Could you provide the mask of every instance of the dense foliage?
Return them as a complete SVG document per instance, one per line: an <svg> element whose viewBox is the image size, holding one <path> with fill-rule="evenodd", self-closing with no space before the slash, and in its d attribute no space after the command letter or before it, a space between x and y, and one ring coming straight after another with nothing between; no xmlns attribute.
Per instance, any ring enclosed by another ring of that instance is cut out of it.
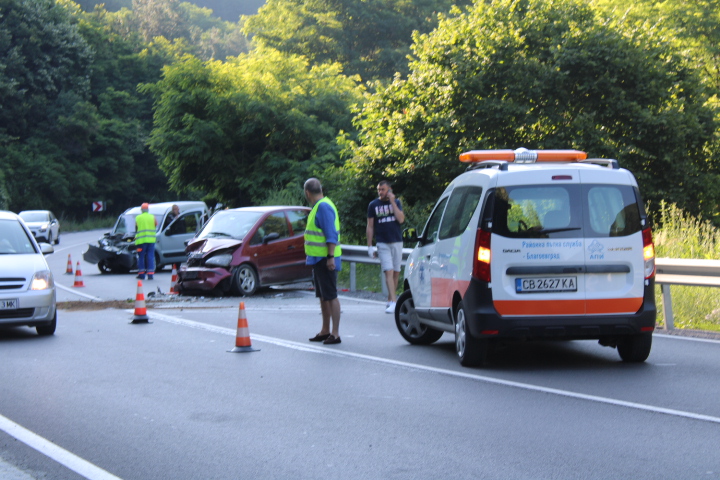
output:
<svg viewBox="0 0 720 480"><path fill-rule="evenodd" d="M246 19L245 31L259 44L269 46L284 52L306 56L312 63L338 62L343 65L345 73L349 75L360 75L363 81L375 79L391 79L396 73L407 74L407 57L413 31L428 32L437 25L437 12L447 12L453 4L467 4L467 0L458 1L444 0L378 0L368 1L346 0L268 0L256 15Z"/></svg>
<svg viewBox="0 0 720 480"><path fill-rule="evenodd" d="M186 3L179 0L117 0L93 9L89 0L80 7L69 0L0 0L0 208L51 208L66 216L84 216L92 200L106 200L115 211L144 200L167 200L173 195L205 197L236 205L294 198L307 175L319 175L347 220L349 238L363 236L365 203L374 196L373 185L383 176L395 181L413 223L422 224L427 207L460 170L457 154L471 148L580 148L595 156L616 157L636 174L646 197L654 204L663 199L718 222L718 95L720 88L720 0L690 2L643 0L628 5L617 0L513 0L463 1L452 11L450 0L370 0L269 0L259 13L236 22L219 19L204 3Z"/></svg>
<svg viewBox="0 0 720 480"><path fill-rule="evenodd" d="M710 94L696 73L669 45L646 30L609 25L584 4L570 0L499 0L477 3L465 13L458 12L441 20L438 29L427 35L416 35L410 76L381 89L364 106L355 121L360 134L357 142L350 142L348 167L364 178L391 177L409 203L432 201L463 168L457 160L459 153L472 149L515 148L579 148L594 157L614 158L635 173L647 198L654 201L670 198L687 210L711 212L719 198L717 161L708 161L709 148L716 130L715 111L709 103Z"/></svg>
<svg viewBox="0 0 720 480"><path fill-rule="evenodd" d="M270 49L259 49L251 55L243 55L227 62L202 62L190 56L164 70L163 80L144 89L156 98L155 125L150 142L153 152L157 154L174 190L180 192L200 191L233 206L243 206L261 202L270 194L286 187L300 191L303 179L323 166L337 163L339 158L335 137L338 131L351 127L350 107L361 100L361 90L354 81L340 74L340 67L335 64L311 67L304 57L289 55Z"/></svg>

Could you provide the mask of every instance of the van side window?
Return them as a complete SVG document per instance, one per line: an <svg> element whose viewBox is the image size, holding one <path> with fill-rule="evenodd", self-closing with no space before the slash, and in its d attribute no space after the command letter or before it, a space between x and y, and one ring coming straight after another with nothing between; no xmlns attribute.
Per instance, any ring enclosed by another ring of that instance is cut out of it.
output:
<svg viewBox="0 0 720 480"><path fill-rule="evenodd" d="M448 197L444 197L437 205L430 217L426 225L422 236L423 244L430 244L437 241L438 237L440 222L446 205L448 201Z"/></svg>
<svg viewBox="0 0 720 480"><path fill-rule="evenodd" d="M495 191L494 211L492 220L494 233L511 238L569 238L582 236L582 216L579 198L580 194L579 184L559 186L535 185L527 185L512 187L498 187Z"/></svg>
<svg viewBox="0 0 720 480"><path fill-rule="evenodd" d="M641 230L640 213L633 188L629 186L619 185L585 185L587 202L589 234L597 236L628 236Z"/></svg>
<svg viewBox="0 0 720 480"><path fill-rule="evenodd" d="M447 211L453 214L444 216L439 233L439 239L453 238L463 233L466 229L482 195L482 187L474 186L456 187L450 196L447 207Z"/></svg>

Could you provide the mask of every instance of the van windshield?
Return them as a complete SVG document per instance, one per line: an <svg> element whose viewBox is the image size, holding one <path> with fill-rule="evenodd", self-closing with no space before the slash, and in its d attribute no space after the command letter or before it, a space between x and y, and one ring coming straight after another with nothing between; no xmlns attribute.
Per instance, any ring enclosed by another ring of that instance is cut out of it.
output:
<svg viewBox="0 0 720 480"><path fill-rule="evenodd" d="M136 232L136 224L135 219L137 216L137 214L122 214L118 219L112 231L113 234L120 234L131 235ZM154 215L158 227L161 223L162 219L162 215Z"/></svg>
<svg viewBox="0 0 720 480"><path fill-rule="evenodd" d="M571 184L569 185L525 185L510 187L499 187L494 191L493 223L492 232L510 238L570 238L624 236L640 231L640 214L637 200L633 188L625 185L605 185Z"/></svg>

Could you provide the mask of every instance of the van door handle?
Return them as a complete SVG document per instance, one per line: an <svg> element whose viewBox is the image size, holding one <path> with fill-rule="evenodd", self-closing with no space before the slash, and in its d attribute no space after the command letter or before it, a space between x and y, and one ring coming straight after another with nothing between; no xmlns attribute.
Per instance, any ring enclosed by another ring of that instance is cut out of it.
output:
<svg viewBox="0 0 720 480"><path fill-rule="evenodd" d="M291 250L297 248L293 245L291 245L286 248L289 250Z"/></svg>

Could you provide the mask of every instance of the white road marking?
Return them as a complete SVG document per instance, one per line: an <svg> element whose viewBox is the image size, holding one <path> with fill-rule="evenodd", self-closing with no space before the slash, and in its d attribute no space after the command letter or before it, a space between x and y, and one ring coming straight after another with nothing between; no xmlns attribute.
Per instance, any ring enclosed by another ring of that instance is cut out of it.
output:
<svg viewBox="0 0 720 480"><path fill-rule="evenodd" d="M495 378L400 361L324 347L319 347L261 335L252 334L250 339L296 350L345 357L355 358L382 364L390 365L487 383L549 394L599 403L629 408L696 420L720 424L720 417L717 417L633 402L581 393ZM151 318L188 327L232 336L236 336L236 330L179 318L168 315L151 312L147 312Z"/></svg>
<svg viewBox="0 0 720 480"><path fill-rule="evenodd" d="M693 341L698 342L711 343L720 344L720 340L700 338L694 337L690 337L660 333L657 333L656 336L664 338L680 340Z"/></svg>
<svg viewBox="0 0 720 480"><path fill-rule="evenodd" d="M89 480L123 480L118 477L60 447L52 442L42 437L1 415L0 416L0 429L18 440L80 475Z"/></svg>
<svg viewBox="0 0 720 480"><path fill-rule="evenodd" d="M94 296L82 293L69 287L56 283L55 282L56 287L73 294L95 301L103 301L103 299L99 297Z"/></svg>
<svg viewBox="0 0 720 480"><path fill-rule="evenodd" d="M81 243L72 245L63 245L63 247L55 249L54 247L54 253L59 253L59 252L75 248L80 246L84 246L88 244L88 242L83 242L85 243Z"/></svg>

